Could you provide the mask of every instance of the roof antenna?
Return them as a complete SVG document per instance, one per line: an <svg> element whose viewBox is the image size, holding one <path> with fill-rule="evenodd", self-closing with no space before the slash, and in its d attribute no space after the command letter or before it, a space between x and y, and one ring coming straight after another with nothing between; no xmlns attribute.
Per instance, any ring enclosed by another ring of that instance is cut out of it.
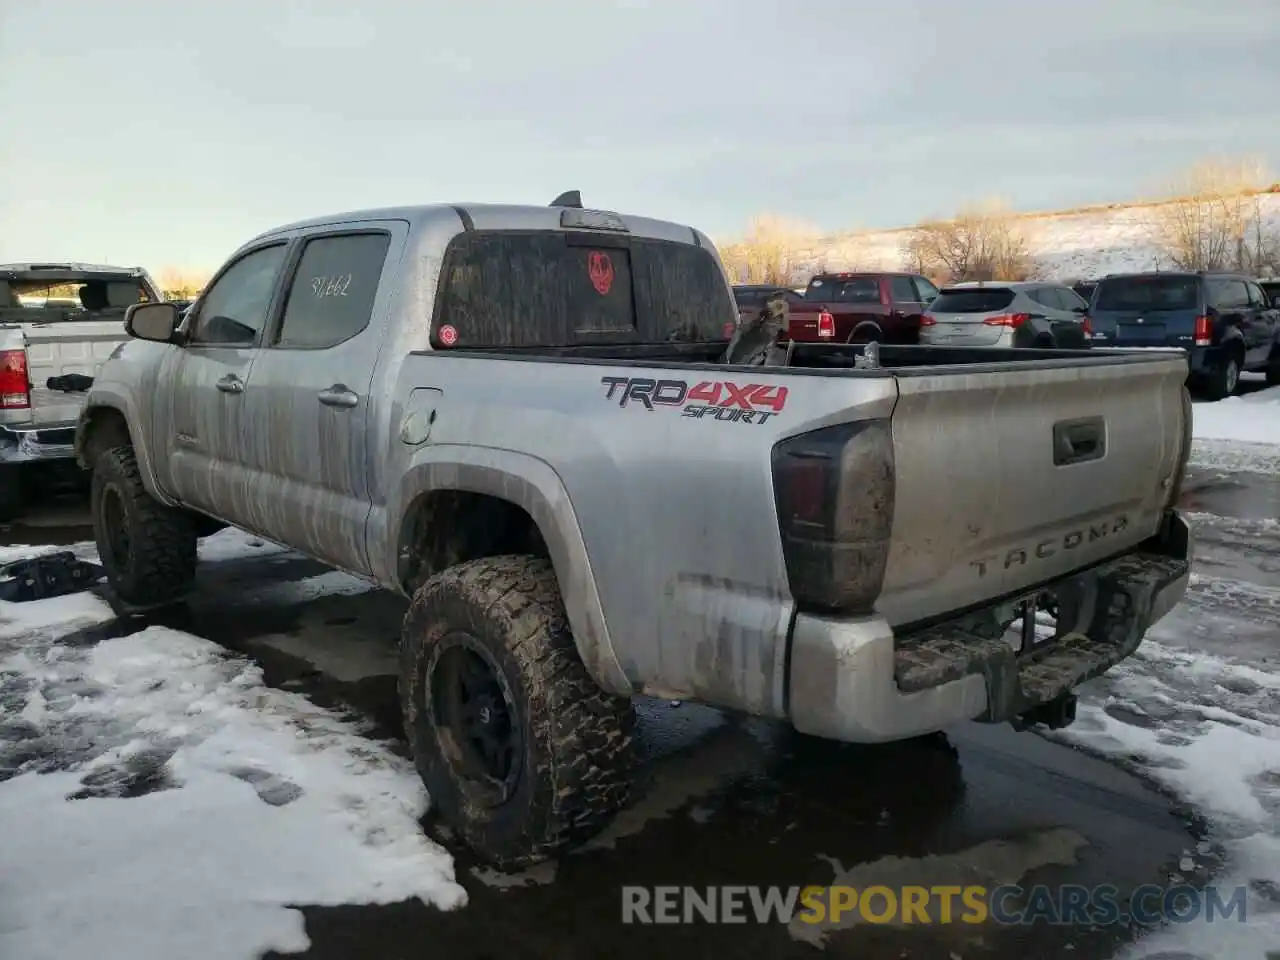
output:
<svg viewBox="0 0 1280 960"><path fill-rule="evenodd" d="M559 207L582 208L582 202L579 190L571 190L561 194L554 199L549 206L554 207Z"/></svg>

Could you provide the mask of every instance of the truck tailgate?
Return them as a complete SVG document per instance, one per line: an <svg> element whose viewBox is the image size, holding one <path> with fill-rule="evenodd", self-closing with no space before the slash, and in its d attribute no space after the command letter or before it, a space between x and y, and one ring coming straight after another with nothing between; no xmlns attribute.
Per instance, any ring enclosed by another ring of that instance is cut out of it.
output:
<svg viewBox="0 0 1280 960"><path fill-rule="evenodd" d="M1017 592L1123 552L1156 532L1176 478L1189 402L1184 406L1185 359L1180 354L1144 363L1091 364L1051 369L1023 364L895 372L899 395L892 416L896 507L886 576L877 609L895 626L949 613Z"/></svg>
<svg viewBox="0 0 1280 960"><path fill-rule="evenodd" d="M75 420L83 404L84 395L50 390L45 385L50 377L76 373L92 377L118 344L128 339L121 320L89 320L44 324L21 324L26 344L28 373L31 384L31 416L34 423L46 423Z"/></svg>

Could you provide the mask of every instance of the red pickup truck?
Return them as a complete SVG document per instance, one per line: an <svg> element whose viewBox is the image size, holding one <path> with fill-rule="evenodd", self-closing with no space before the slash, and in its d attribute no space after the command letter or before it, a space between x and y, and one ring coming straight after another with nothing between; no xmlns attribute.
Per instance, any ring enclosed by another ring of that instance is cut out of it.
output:
<svg viewBox="0 0 1280 960"><path fill-rule="evenodd" d="M918 342L921 319L928 306L938 296L938 289L925 277L910 273L827 273L816 275L811 279L802 298L789 302L790 321L786 339L804 342L880 342L892 344L913 344Z"/></svg>

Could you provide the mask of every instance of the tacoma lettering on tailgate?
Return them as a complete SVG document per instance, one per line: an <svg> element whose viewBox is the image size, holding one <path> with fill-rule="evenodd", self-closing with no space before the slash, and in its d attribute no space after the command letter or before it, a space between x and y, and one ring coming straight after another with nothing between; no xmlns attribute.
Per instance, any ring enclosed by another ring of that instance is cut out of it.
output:
<svg viewBox="0 0 1280 960"><path fill-rule="evenodd" d="M661 408L682 408L682 416L697 418L709 417L721 421L761 424L784 410L788 394L788 387L759 384L741 384L729 381L701 381L691 385L683 380L605 376L601 381L606 388L605 399L618 401L620 408L636 403L651 412Z"/></svg>
<svg viewBox="0 0 1280 960"><path fill-rule="evenodd" d="M1049 559L1061 551L1071 551L1086 542L1092 543L1125 530L1128 525L1128 516L1122 514L1117 517L1090 525L1086 528L1071 531L1061 536L1057 536L1034 543L1010 549L1001 557L997 555L987 555L970 561L970 566L976 568L978 577L984 577L994 563L1001 560L1003 569L1009 569L1015 565L1026 565L1029 561Z"/></svg>

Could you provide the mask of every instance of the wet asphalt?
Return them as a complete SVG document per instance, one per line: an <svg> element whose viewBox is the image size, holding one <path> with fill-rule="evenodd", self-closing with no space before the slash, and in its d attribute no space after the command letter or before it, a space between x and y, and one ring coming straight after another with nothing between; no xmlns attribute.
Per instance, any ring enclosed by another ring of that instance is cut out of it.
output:
<svg viewBox="0 0 1280 960"><path fill-rule="evenodd" d="M464 960L530 958L791 957L890 958L1109 958L1133 933L1120 927L869 926L836 931L817 944L775 924L641 926L620 923L623 885L827 885L858 864L858 875L881 883L923 869L931 883L1112 884L1123 890L1188 874L1180 860L1191 852L1202 881L1215 867L1202 823L1132 773L1030 733L972 723L927 740L880 747L846 746L798 738L781 725L734 717L696 705L646 701L640 704L643 752L639 798L600 839L558 861L517 875L501 875L483 868L429 816L423 827L452 851L471 905L451 914L413 902L377 907L315 907L300 903L313 946L303 956L317 960L390 960L431 955ZM308 593L302 581L327 573L325 567L289 552L202 564L195 598L157 621L205 637L258 660L270 683L373 718L376 736L400 737L394 651L405 601L382 593ZM1197 570L1280 587L1280 533L1242 537L1232 526L1280 517L1280 482L1274 477L1191 470L1183 506L1225 524L1197 553ZM68 543L91 539L82 494L74 491L39 502L23 522L0 532L0 543ZM146 624L135 619L106 626L107 634L130 632ZM1273 636L1275 611L1262 612L1258 636Z"/></svg>

